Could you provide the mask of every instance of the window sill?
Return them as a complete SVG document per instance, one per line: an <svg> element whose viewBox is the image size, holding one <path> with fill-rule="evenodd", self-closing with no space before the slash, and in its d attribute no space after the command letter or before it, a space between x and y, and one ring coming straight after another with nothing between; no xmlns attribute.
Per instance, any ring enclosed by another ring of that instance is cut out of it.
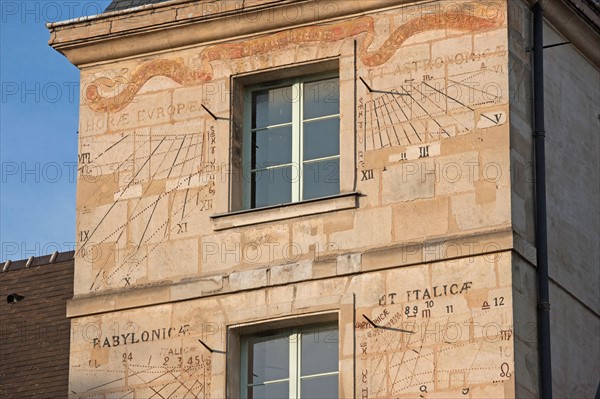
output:
<svg viewBox="0 0 600 399"><path fill-rule="evenodd" d="M358 205L359 192L351 192L315 199L254 209L244 210L221 214L217 214L210 216L213 221L214 230L216 231L245 226L281 220L298 217L356 208Z"/></svg>

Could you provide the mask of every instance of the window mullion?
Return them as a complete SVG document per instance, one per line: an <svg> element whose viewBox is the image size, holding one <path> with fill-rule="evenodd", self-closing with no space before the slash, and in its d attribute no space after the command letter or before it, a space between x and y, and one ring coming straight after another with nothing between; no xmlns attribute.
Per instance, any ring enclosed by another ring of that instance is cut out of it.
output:
<svg viewBox="0 0 600 399"><path fill-rule="evenodd" d="M297 398L299 399L302 397L301 388L301 381L302 359L302 333L301 331L297 333L297 346L296 344L297 350L297 379L296 383L297 387Z"/></svg>
<svg viewBox="0 0 600 399"><path fill-rule="evenodd" d="M253 95L251 91L247 90L243 100L243 104L244 108L243 113L243 142L249 144L243 145L242 168L242 176L244 176L243 172L246 167L251 170L252 154L253 148L251 144L252 142L252 113L254 112L253 105ZM252 184L252 176L250 172L249 176L250 181L243 185L243 199L242 203L245 210L251 208Z"/></svg>
<svg viewBox="0 0 600 399"><path fill-rule="evenodd" d="M291 333L289 336L289 399L299 399L299 370L300 370L298 361L299 355L298 341L299 341L299 333Z"/></svg>
<svg viewBox="0 0 600 399"><path fill-rule="evenodd" d="M243 339L241 343L241 366L240 371L241 375L240 376L241 390L240 395L241 399L247 399L248 383L248 377L247 379L248 373L249 362L248 355L248 339Z"/></svg>
<svg viewBox="0 0 600 399"><path fill-rule="evenodd" d="M293 164L292 169L294 169L294 165L298 174L297 178L292 180L292 201L295 202L302 200L302 178L303 174L302 155L302 93L302 82L298 78L294 84L295 94L292 107L292 159Z"/></svg>

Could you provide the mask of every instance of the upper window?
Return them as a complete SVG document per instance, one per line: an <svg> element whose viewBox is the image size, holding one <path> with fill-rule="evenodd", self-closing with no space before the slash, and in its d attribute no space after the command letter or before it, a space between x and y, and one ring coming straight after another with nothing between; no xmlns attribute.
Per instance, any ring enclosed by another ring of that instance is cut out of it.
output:
<svg viewBox="0 0 600 399"><path fill-rule="evenodd" d="M334 326L322 326L317 328L307 328L299 330L286 330L275 333L266 333L243 337L242 344L241 398L257 398L317 398L321 399L338 398L338 329Z"/></svg>
<svg viewBox="0 0 600 399"><path fill-rule="evenodd" d="M244 97L244 166L246 167L244 193L244 209L255 208L306 200L338 194L340 190L340 142L339 80L336 75L317 75L250 87Z"/></svg>

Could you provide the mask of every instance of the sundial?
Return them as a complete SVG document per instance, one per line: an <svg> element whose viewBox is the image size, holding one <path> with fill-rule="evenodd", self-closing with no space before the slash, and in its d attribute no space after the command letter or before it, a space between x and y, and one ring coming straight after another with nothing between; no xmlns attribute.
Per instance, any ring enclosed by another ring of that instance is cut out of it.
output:
<svg viewBox="0 0 600 399"><path fill-rule="evenodd" d="M502 389L504 384L514 382L512 352L513 344L511 292L509 287L500 288L488 283L489 279L477 279L477 273L473 270L474 278L466 277L454 279L449 275L444 283L420 286L398 280L394 287L379 297L377 304L356 309L356 353L358 398L404 398L451 397L456 398L478 396L492 385ZM428 267L423 267L423 273L429 273ZM468 269L476 269L475 265L468 265Z"/></svg>
<svg viewBox="0 0 600 399"><path fill-rule="evenodd" d="M447 81L454 86L449 90L444 79L434 79L427 75L420 82L413 79L407 79L404 84L385 93L374 96L364 103L364 122L363 137L366 150L372 150L396 146L400 147L421 144L468 133L476 129L500 125L506 122L505 112L500 109L477 113L474 107L497 105L501 98L497 93L484 91L473 84L475 78L487 81L497 80L500 75L484 66L480 71L453 77ZM453 97L453 91L461 96ZM463 96L468 91L470 96Z"/></svg>
<svg viewBox="0 0 600 399"><path fill-rule="evenodd" d="M397 150L397 155L390 158L392 162L403 161L437 155L430 152L430 145L438 143L443 140L471 133L480 130L503 125L507 122L505 105L506 99L502 95L502 89L488 83L500 81L504 72L500 66L489 67L484 63L477 63L476 70L450 76L446 73L438 78L426 73L418 79L413 78L414 74L399 75L397 80L404 81L399 85L379 90L368 86L368 92L358 100L359 159L367 152L385 149Z"/></svg>
<svg viewBox="0 0 600 399"><path fill-rule="evenodd" d="M94 271L89 289L94 291L104 287L125 287L131 285L142 273L142 267L163 242L177 238L186 237L198 222L198 215L212 209L215 190L215 156L216 138L215 125L202 119L184 129L178 128L173 134L155 133L148 129L137 129L125 130L117 134L108 134L80 138L79 171L85 197L80 204L80 216L78 220L78 245L77 256L92 262Z"/></svg>
<svg viewBox="0 0 600 399"><path fill-rule="evenodd" d="M166 399L187 398L201 399L210 397L213 355L190 334L189 325L166 326L146 330L132 323L121 324L122 331L118 331L118 323L111 327L109 334L116 334L103 336L88 343L94 350L91 358L72 360L71 369L78 376L71 384L70 396L83 399L90 399L110 397L119 398L162 398ZM102 356L107 353L106 348L110 348L110 355ZM89 378L93 383L84 382Z"/></svg>
<svg viewBox="0 0 600 399"><path fill-rule="evenodd" d="M262 59L275 63L267 67L282 67L270 53L293 52L300 56L302 47L322 48L321 57L340 57L340 79L359 75L367 85L357 81L342 85L351 101L344 102L345 123L356 127L357 177L374 178L369 161L384 165L440 155L440 147L467 134L491 137L507 122L508 52L505 45L505 20L502 14L484 13L479 3L468 3L439 14L433 5L406 13L393 9L377 14L282 30L271 34L212 43L132 61L125 68L100 66L86 77L79 156L77 239L77 294L163 281L185 275L198 275L200 262L190 258L198 249L184 246L208 233L216 187L216 137L227 138L227 129L215 122L229 107L201 107L200 94L206 85L232 78L223 63L244 74L259 70L252 62ZM397 270L400 278L392 279L374 303L358 297L354 329L357 398L469 397L494 395L495 389L514 386L511 284L500 284L499 271L474 262L452 270L436 270L433 264ZM72 396L79 397L153 397L157 398L210 397L211 378L218 394L224 358L217 358L178 325L144 326L132 336L133 331L109 332L111 320L121 320L137 312L151 325L157 320L173 320L171 308L159 315L155 306L101 315L105 333L99 341L78 342L71 353ZM200 314L194 300L185 317ZM222 161L231 153L227 148L219 148ZM446 40L464 40L458 45L449 45Z"/></svg>

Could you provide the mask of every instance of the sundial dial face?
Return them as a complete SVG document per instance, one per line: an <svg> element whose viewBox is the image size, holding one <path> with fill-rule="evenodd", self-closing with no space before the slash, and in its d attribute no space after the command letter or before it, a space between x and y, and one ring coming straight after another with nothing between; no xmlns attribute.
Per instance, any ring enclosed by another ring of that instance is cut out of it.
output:
<svg viewBox="0 0 600 399"><path fill-rule="evenodd" d="M192 236L214 205L215 183L216 135L215 124L205 118L177 125L169 129L138 128L123 130L117 133L80 137L79 188L78 246L77 259L90 264L92 269L90 291L130 286L147 274L146 267L148 260L160 255L161 245L169 241Z"/></svg>
<svg viewBox="0 0 600 399"><path fill-rule="evenodd" d="M71 372L69 397L85 399L116 398L162 398L166 399L187 398L201 399L210 397L214 392L212 385L213 371L222 367L223 355L212 353L199 343L198 339L204 339L212 345L220 347L219 337L207 336L203 337L201 323L192 317L172 318L170 305L154 308L151 316L144 312L129 313L126 317L114 318L89 317L78 321L73 327L73 339L79 350L71 352L70 368Z"/></svg>
<svg viewBox="0 0 600 399"><path fill-rule="evenodd" d="M387 62L376 65L365 64L358 60L357 71L362 81L358 83L357 104L358 168L365 170L381 167L381 154L388 159L383 163L387 165L440 155L443 141L474 133L492 133L493 129L505 125L508 120L508 53L506 47L500 39L503 29L491 30L485 25L492 21L498 28L502 23L502 13L496 9L496 13L473 11L471 4L465 4L466 15L488 15L483 18L466 19L463 26L441 29L438 19L427 20L426 15L440 15L440 6L436 4L424 5L412 14L408 9L402 16L402 20L417 23L422 32L416 32L401 44Z"/></svg>
<svg viewBox="0 0 600 399"><path fill-rule="evenodd" d="M506 121L506 114L499 104L502 99L501 94L495 85L488 88L489 92L479 88L481 82L493 82L499 80L501 68L489 69L484 62L478 71L463 73L449 77L435 78L431 75L425 75L419 80L413 78L405 79L404 83L391 89L388 93L374 93L365 101L363 109L363 139L366 150L375 150L390 147L405 147L435 142L447 138L463 135L478 129L503 125ZM486 106L489 110L477 112L474 107L479 107Z"/></svg>
<svg viewBox="0 0 600 399"><path fill-rule="evenodd" d="M426 266L393 272L394 278L388 277L388 286L386 292L381 294L377 304L356 308L356 325L357 396L362 398L473 397L503 395L510 393L514 382L512 353L513 343L511 290L507 287L499 288L495 280L481 276L482 270L493 273L492 268L476 261L472 263L461 262L461 273L437 278L437 282L427 283L428 277L414 277L415 274L440 273L447 265Z"/></svg>

